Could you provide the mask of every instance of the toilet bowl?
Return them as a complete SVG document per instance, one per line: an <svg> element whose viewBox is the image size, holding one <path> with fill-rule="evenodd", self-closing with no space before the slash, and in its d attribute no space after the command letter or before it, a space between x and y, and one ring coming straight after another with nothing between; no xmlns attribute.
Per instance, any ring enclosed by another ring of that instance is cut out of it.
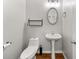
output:
<svg viewBox="0 0 79 59"><path fill-rule="evenodd" d="M39 38L32 38L29 40L29 44L27 48L25 49L24 50L20 56L20 59L33 59L34 58L37 51L39 47Z"/></svg>

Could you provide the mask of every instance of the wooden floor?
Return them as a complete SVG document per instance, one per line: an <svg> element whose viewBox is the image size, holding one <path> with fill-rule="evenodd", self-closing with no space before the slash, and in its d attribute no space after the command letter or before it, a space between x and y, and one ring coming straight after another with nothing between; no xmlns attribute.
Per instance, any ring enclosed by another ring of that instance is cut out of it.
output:
<svg viewBox="0 0 79 59"><path fill-rule="evenodd" d="M36 55L36 59L51 59L51 54L47 54L45 53L41 55L37 54ZM56 59L64 59L64 57L62 53L56 53L55 55Z"/></svg>

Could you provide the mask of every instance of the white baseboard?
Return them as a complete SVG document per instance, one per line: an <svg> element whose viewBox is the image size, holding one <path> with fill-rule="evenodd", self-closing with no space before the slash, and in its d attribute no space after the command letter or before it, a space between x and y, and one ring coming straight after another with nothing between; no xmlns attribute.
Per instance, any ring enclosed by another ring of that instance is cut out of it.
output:
<svg viewBox="0 0 79 59"><path fill-rule="evenodd" d="M43 51L43 53L51 53L51 51ZM55 51L55 53L64 53L61 51Z"/></svg>
<svg viewBox="0 0 79 59"><path fill-rule="evenodd" d="M67 58L64 52L63 51L63 55L65 59L67 59Z"/></svg>

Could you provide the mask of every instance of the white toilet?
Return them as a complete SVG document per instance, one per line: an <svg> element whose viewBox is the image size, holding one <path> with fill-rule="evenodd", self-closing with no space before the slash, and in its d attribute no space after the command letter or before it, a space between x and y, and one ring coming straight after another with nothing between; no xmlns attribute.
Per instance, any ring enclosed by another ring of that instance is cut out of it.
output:
<svg viewBox="0 0 79 59"><path fill-rule="evenodd" d="M39 47L39 38L32 38L29 40L29 44L27 48L25 49L24 50L20 56L20 59L34 59L35 57L35 55Z"/></svg>

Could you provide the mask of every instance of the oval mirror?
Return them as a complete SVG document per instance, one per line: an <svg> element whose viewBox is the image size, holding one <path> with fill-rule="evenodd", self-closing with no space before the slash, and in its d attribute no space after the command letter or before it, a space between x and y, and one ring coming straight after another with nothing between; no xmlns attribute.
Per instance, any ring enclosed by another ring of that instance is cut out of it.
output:
<svg viewBox="0 0 79 59"><path fill-rule="evenodd" d="M54 8L50 8L48 11L47 16L48 22L51 24L56 24L58 17L58 13L56 9Z"/></svg>

